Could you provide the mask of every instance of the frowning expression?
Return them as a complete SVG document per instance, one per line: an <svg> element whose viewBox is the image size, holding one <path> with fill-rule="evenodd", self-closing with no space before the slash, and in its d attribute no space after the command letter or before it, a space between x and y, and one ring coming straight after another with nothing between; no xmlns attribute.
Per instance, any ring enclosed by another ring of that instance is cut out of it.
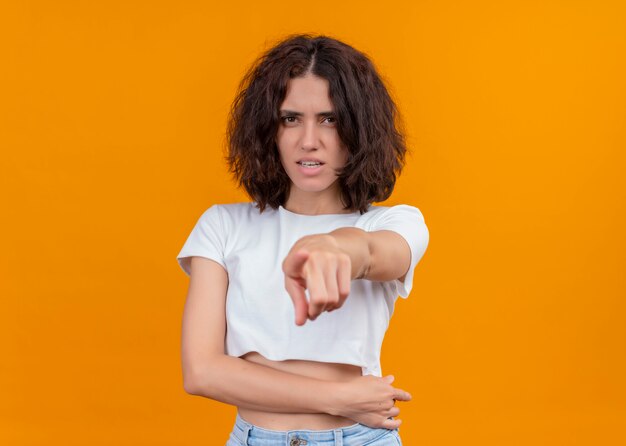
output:
<svg viewBox="0 0 626 446"><path fill-rule="evenodd" d="M281 162L291 181L291 192L310 192L338 194L337 176L335 170L344 166L349 155L338 134L335 110L329 96L328 80L309 74L301 77L294 78L289 81L285 98L280 107L280 121L276 140Z"/></svg>

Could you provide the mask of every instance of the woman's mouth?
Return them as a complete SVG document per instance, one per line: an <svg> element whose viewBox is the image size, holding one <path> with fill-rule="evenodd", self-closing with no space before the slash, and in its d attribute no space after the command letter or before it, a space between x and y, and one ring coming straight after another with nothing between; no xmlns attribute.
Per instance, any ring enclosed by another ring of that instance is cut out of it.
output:
<svg viewBox="0 0 626 446"><path fill-rule="evenodd" d="M307 161L301 161L296 163L300 165L301 166L307 168L313 168L321 166L324 163L319 162Z"/></svg>
<svg viewBox="0 0 626 446"><path fill-rule="evenodd" d="M297 162L298 166L299 166L298 171L305 175L315 175L322 171L321 167L325 164L324 163L312 161L301 161Z"/></svg>

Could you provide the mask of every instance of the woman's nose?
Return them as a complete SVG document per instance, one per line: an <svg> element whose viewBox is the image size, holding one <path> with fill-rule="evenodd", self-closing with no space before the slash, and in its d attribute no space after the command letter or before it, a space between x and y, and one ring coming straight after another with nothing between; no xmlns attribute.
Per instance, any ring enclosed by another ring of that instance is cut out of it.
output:
<svg viewBox="0 0 626 446"><path fill-rule="evenodd" d="M319 135L317 126L315 122L307 122L303 127L303 132L301 144L303 149L308 150L313 149L317 149L319 144Z"/></svg>

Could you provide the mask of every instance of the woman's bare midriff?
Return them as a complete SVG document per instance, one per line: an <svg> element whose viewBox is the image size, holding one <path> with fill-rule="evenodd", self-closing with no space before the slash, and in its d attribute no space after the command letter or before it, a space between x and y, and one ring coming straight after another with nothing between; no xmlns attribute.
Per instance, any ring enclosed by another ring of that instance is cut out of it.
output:
<svg viewBox="0 0 626 446"><path fill-rule="evenodd" d="M354 420L344 417L318 413L286 413L268 412L238 407L239 414L245 421L260 427L273 430L295 430L299 429L320 430L333 429L352 425L356 423ZM315 361L297 360L274 361L266 358L257 352L250 352L240 357L246 360L273 368L278 370L324 380L345 381L362 375L361 367L345 364L319 362Z"/></svg>

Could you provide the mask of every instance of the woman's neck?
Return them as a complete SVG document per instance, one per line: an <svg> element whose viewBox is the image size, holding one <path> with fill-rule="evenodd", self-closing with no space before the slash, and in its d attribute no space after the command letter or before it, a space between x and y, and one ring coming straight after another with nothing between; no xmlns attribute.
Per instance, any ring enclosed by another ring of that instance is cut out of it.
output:
<svg viewBox="0 0 626 446"><path fill-rule="evenodd" d="M345 210L340 197L336 196L332 197L327 194L325 196L320 194L306 194L308 195L290 193L288 198L282 207L289 211L298 214L309 215L353 213L351 212L353 211Z"/></svg>

